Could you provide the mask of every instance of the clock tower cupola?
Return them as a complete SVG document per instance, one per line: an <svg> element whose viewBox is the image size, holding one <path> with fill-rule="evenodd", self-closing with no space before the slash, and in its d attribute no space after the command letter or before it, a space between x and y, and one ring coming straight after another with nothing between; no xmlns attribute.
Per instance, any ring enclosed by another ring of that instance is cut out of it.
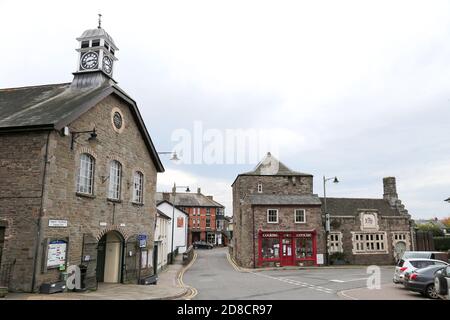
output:
<svg viewBox="0 0 450 320"><path fill-rule="evenodd" d="M99 13L99 23L97 28L84 31L82 35L77 38L79 45L76 50L79 54L78 65L76 75L78 75L101 72L111 79L113 75L114 63L117 59L115 55L118 49L115 44L112 38L101 26L101 16Z"/></svg>

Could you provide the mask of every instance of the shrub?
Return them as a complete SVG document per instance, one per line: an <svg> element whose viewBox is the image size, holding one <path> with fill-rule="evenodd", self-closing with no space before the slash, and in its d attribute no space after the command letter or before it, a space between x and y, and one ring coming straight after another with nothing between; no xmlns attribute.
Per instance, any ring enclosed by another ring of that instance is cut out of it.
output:
<svg viewBox="0 0 450 320"><path fill-rule="evenodd" d="M435 249L439 251L445 251L450 250L450 237L434 237L434 241Z"/></svg>

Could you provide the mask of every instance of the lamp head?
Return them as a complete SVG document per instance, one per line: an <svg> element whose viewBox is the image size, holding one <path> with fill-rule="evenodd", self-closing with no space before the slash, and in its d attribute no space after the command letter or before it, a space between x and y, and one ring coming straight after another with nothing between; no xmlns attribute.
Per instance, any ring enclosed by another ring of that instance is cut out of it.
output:
<svg viewBox="0 0 450 320"><path fill-rule="evenodd" d="M186 192L190 192L189 185L186 189Z"/></svg>
<svg viewBox="0 0 450 320"><path fill-rule="evenodd" d="M92 141L96 141L97 135L95 129L96 128L94 128L89 139L87 140Z"/></svg>
<svg viewBox="0 0 450 320"><path fill-rule="evenodd" d="M336 176L333 181L333 183L339 183L339 181Z"/></svg>
<svg viewBox="0 0 450 320"><path fill-rule="evenodd" d="M171 156L170 160L175 161L179 161L180 159L178 157L176 152L173 152L172 157Z"/></svg>

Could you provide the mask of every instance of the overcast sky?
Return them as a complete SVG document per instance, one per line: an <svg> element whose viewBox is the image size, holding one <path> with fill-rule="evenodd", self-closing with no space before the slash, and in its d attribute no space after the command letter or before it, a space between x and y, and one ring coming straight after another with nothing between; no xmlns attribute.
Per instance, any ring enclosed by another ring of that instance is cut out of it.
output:
<svg viewBox="0 0 450 320"><path fill-rule="evenodd" d="M272 131L281 160L294 170L314 174L314 192L322 195L322 176L338 176L341 183L328 185L327 195L338 197L382 197L382 177L395 175L400 198L415 219L450 216L450 204L442 201L450 196L450 12L448 1L250 1L73 1L0 1L0 88L8 87L70 82L77 65L76 39L84 30L97 27L97 13L103 13L103 27L113 38L119 48L114 77L122 88L136 100L158 151L171 150L175 144L170 135L177 129L193 130L194 121L201 121L205 129L251 129ZM211 194L226 206L227 214L231 214L231 184L238 173L251 170L257 163L234 165L176 164L161 156L167 172L158 176L158 190L170 190L170 184L189 185L193 191L200 186L205 194Z"/></svg>

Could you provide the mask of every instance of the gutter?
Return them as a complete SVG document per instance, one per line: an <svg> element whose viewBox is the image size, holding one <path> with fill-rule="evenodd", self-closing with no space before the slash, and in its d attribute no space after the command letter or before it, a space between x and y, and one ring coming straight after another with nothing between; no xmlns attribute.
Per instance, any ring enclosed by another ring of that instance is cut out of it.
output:
<svg viewBox="0 0 450 320"><path fill-rule="evenodd" d="M39 251L41 240L41 236L42 218L44 214L44 200L45 184L47 173L48 156L50 136L51 132L50 130L47 135L46 148L44 160L44 168L42 180L41 195L41 199L40 210L38 219L37 224L37 228L34 257L33 258L33 270L31 286L31 292L34 292L34 288L36 283L36 277Z"/></svg>

